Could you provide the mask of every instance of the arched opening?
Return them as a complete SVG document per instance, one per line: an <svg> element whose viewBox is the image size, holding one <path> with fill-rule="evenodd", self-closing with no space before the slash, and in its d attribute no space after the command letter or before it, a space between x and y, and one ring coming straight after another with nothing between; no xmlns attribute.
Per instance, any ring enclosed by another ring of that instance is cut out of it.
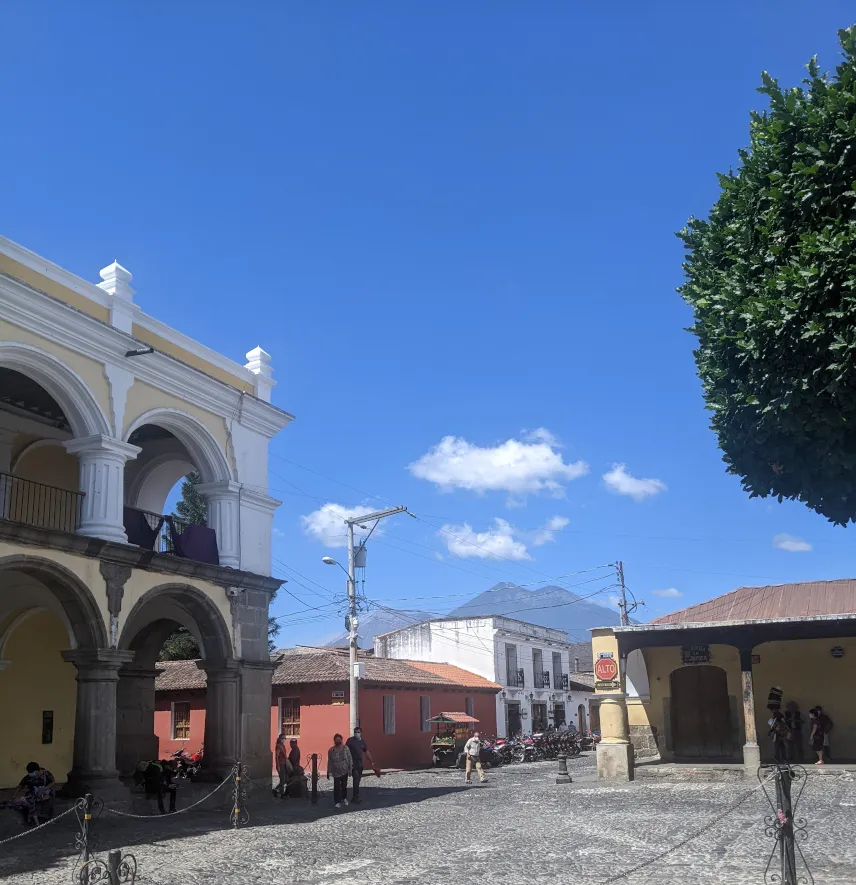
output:
<svg viewBox="0 0 856 885"><path fill-rule="evenodd" d="M53 772L59 782L73 766L77 694L75 666L63 659L62 653L70 649L94 649L107 644L101 616L90 593L74 576L55 564L37 557L16 556L0 559L0 707L5 713L2 741L0 745L0 788L12 787L20 781L26 762L34 759Z"/></svg>
<svg viewBox="0 0 856 885"><path fill-rule="evenodd" d="M213 667L225 667L234 656L228 627L220 610L204 593L188 585L170 584L149 590L132 608L119 640L119 649L134 652L133 660L120 670L117 691L117 767L121 774L130 774L139 761L165 757L180 748L196 751L204 744L216 743L218 738L230 740L237 731L237 711L233 711L234 721L218 722L216 717L233 715L216 702L217 686L209 686L207 691L201 688L201 673L193 661L182 661L180 677L174 681L178 688L162 701L156 701L155 686L162 650L166 641L181 627L193 638L201 657ZM207 717L213 695L215 699L211 722ZM214 746L208 757L220 752L221 746ZM212 729L216 732L214 739L206 738Z"/></svg>
<svg viewBox="0 0 856 885"><path fill-rule="evenodd" d="M730 758L734 750L732 738L731 722L726 673L722 668L710 665L680 667L670 674L671 695L670 704L673 755L677 758L700 759L717 759Z"/></svg>
<svg viewBox="0 0 856 885"><path fill-rule="evenodd" d="M578 732L585 734L587 731L587 724L586 709L584 704L579 704L577 712L578 728Z"/></svg>
<svg viewBox="0 0 856 885"><path fill-rule="evenodd" d="M210 503L204 497L224 483L228 494L231 474L227 459L220 446L205 427L188 415L174 410L158 410L142 416L128 429L127 442L141 449L134 462L127 465L125 472L125 528L129 542L165 553L175 554L202 561L237 566L238 559L235 547L237 508L224 505L221 495L215 495ZM194 484L206 484L205 493L196 497L203 504L190 515L172 513L179 486L188 478L193 478Z"/></svg>

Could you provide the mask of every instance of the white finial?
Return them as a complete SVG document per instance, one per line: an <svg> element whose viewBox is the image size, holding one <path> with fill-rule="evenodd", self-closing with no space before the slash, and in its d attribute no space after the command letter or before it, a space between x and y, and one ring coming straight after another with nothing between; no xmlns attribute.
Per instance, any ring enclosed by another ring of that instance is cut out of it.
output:
<svg viewBox="0 0 856 885"><path fill-rule="evenodd" d="M277 383L273 380L273 370L271 366L271 355L258 346L246 354L247 362L244 367L254 375L255 395L260 399L270 403L272 387Z"/></svg>
<svg viewBox="0 0 856 885"><path fill-rule="evenodd" d="M98 285L102 290L131 302L136 291L129 285L133 275L115 260L99 272L103 282Z"/></svg>

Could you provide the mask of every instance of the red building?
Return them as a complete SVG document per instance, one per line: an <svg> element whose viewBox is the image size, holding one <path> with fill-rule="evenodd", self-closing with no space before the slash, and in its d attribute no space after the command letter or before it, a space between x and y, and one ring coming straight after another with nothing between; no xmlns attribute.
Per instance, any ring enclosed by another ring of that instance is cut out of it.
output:
<svg viewBox="0 0 856 885"><path fill-rule="evenodd" d="M360 653L366 672L359 685L360 721L364 737L375 762L382 768L410 768L431 765L430 728L424 721L441 712L465 712L479 719L481 732L488 735L496 734L496 694L501 687L464 669L447 664L383 659ZM313 752L320 755L322 772L326 765L326 755L336 731L347 737L349 722L347 650L298 648L273 655L278 664L272 676L271 725L271 748L281 730L298 739L304 762ZM159 754L161 759L184 745L193 752L203 744L206 702L205 674L193 661L159 662L158 667L163 671L156 680L155 732L159 740Z"/></svg>

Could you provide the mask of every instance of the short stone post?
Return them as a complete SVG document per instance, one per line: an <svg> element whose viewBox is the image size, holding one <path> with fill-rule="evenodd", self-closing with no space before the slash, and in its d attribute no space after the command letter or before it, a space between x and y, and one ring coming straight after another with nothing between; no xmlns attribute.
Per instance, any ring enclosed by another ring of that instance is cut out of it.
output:
<svg viewBox="0 0 856 885"><path fill-rule="evenodd" d="M311 762L311 804L317 804L318 798L318 754L311 754L310 758Z"/></svg>
<svg viewBox="0 0 856 885"><path fill-rule="evenodd" d="M567 757L563 754L558 755L558 774L556 778L556 784L559 785L568 784L572 783L572 779L568 772L567 765Z"/></svg>

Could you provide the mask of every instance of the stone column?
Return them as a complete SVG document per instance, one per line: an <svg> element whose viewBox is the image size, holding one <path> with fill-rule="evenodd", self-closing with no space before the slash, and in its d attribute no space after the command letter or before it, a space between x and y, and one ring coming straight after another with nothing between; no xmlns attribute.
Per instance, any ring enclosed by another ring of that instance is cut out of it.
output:
<svg viewBox="0 0 856 885"><path fill-rule="evenodd" d="M273 767L271 740L271 714L272 698L271 677L278 664L269 659L262 661L243 661L243 671L241 705L241 715L243 726L241 749L241 755L250 777L263 782L270 777Z"/></svg>
<svg viewBox="0 0 856 885"><path fill-rule="evenodd" d="M203 770L205 775L220 781L225 777L239 757L240 751L239 729L241 716L240 707L242 684L242 663L234 658L220 661L199 660L196 666L205 671L207 679Z"/></svg>
<svg viewBox="0 0 856 885"><path fill-rule="evenodd" d="M240 569L239 514L239 491L241 487L238 482L228 481L203 483L196 486L197 491L205 497L208 505L208 526L216 532L220 565Z"/></svg>
<svg viewBox="0 0 856 885"><path fill-rule="evenodd" d="M116 751L116 764L121 776L131 775L139 760L149 760L158 758L159 743L154 724L155 702L155 679L161 670L126 666L119 671L119 680L117 688Z"/></svg>
<svg viewBox="0 0 856 885"><path fill-rule="evenodd" d="M79 534L127 544L127 539L123 522L124 492L124 466L126 461L135 458L142 449L103 435L96 435L90 437L75 439L64 444L67 451L78 457L80 472L80 491L84 493L80 524L78 528Z"/></svg>
<svg viewBox="0 0 856 885"><path fill-rule="evenodd" d="M743 749L744 776L748 778L754 778L760 765L760 750L757 740L754 691L752 668L752 648L740 649L742 692L742 703L745 737Z"/></svg>
<svg viewBox="0 0 856 885"><path fill-rule="evenodd" d="M125 789L118 779L116 764L116 737L117 715L116 690L121 666L133 660L134 652L109 649L64 651L63 659L77 667L77 693L72 771L68 773L66 789L70 795L79 796L89 792L104 798L123 796Z"/></svg>
<svg viewBox="0 0 856 885"><path fill-rule="evenodd" d="M634 779L634 757L632 745L629 739L627 723L626 695L621 692L595 695L599 703L601 739L596 748L598 778L616 780L629 781Z"/></svg>

